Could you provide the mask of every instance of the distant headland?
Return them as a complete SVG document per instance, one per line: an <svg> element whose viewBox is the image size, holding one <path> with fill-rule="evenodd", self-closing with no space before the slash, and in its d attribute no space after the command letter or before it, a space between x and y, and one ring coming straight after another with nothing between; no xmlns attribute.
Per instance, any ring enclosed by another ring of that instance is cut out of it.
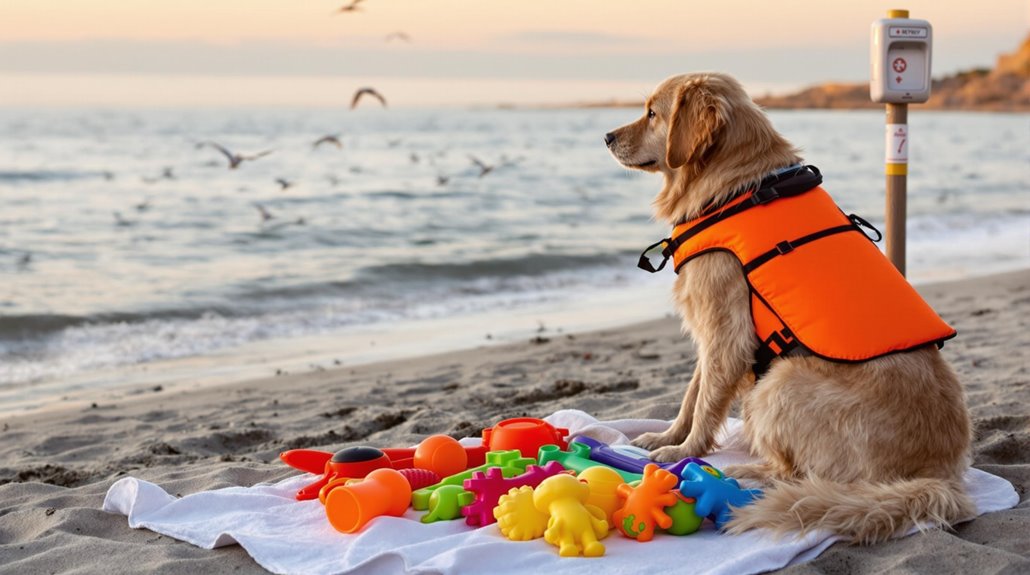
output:
<svg viewBox="0 0 1030 575"><path fill-rule="evenodd" d="M1012 112L1030 112L1030 34L1015 52L999 56L994 68L981 68L959 72L952 75L934 79L930 99L918 107L926 109ZM868 82L858 83L827 83L809 87L793 94L754 96L755 102L768 109L881 109L883 105L871 101ZM583 103L560 107L641 107L642 101L613 101Z"/></svg>

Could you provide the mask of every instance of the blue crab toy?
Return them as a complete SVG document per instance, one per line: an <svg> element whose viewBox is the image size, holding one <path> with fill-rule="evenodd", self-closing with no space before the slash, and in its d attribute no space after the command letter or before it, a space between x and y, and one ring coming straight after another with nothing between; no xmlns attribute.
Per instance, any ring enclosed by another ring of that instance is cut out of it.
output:
<svg viewBox="0 0 1030 575"><path fill-rule="evenodd" d="M761 497L762 491L755 489L741 489L736 480L726 476L719 470L709 465L701 465L691 462L686 465L681 474L683 479L679 488L681 495L695 499L695 513L700 517L707 517L713 520L717 528L721 529L732 518L730 506L739 507L746 505Z"/></svg>

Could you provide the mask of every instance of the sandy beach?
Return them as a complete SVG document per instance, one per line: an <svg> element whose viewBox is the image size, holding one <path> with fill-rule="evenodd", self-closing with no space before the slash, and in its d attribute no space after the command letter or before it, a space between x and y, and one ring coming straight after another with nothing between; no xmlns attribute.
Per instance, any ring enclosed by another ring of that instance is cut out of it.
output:
<svg viewBox="0 0 1030 575"><path fill-rule="evenodd" d="M0 420L0 573L243 573L264 571L238 546L208 551L144 530L129 529L125 517L100 511L104 494L114 481L128 475L151 481L176 494L273 481L297 474L277 460L279 451L307 447L335 450L353 444L396 446L413 444L432 432L471 437L498 420L523 415L542 417L564 407L580 409L599 417L673 417L696 359L676 320L669 318L591 333L560 333L552 327L529 342L489 346L426 357L284 375L195 390L148 388L116 398L99 394L94 402L34 414L6 416ZM943 349L963 381L975 426L973 466L1010 480L1020 495L1020 504L1011 510L986 515L947 532L936 531L869 547L834 546L813 562L786 569L792 573L1025 573L1030 571L1030 407L1030 379L1026 351L1030 344L1030 269L961 281L924 286L919 290L960 334Z"/></svg>

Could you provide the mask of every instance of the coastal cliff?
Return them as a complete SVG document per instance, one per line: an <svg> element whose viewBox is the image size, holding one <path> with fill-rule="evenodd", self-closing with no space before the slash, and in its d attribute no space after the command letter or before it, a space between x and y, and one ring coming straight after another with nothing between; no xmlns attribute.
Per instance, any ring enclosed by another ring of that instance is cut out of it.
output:
<svg viewBox="0 0 1030 575"><path fill-rule="evenodd" d="M1000 55L993 69L984 68L965 71L933 80L930 99L919 107L930 109L1020 112L1030 111L1030 34L1014 53ZM854 109L879 108L883 106L870 100L868 83L828 83L810 87L792 94L777 96L769 95L755 98L756 103L768 109Z"/></svg>

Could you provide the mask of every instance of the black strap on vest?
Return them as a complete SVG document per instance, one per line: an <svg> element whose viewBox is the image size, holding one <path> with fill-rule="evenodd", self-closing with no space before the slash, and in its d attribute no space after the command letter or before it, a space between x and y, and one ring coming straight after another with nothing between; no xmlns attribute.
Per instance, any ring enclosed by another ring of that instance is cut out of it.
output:
<svg viewBox="0 0 1030 575"><path fill-rule="evenodd" d="M759 186L748 199L730 207L714 206L704 209L700 217L711 216L674 238L666 238L648 247L642 252L638 261L638 267L651 273L655 273L663 269L678 247L699 233L721 221L757 206L762 205L782 197L798 196L822 184L822 175L816 166L806 165L795 170L763 179ZM648 253L661 245L663 259L656 269L651 262ZM748 190L732 195L736 197Z"/></svg>

